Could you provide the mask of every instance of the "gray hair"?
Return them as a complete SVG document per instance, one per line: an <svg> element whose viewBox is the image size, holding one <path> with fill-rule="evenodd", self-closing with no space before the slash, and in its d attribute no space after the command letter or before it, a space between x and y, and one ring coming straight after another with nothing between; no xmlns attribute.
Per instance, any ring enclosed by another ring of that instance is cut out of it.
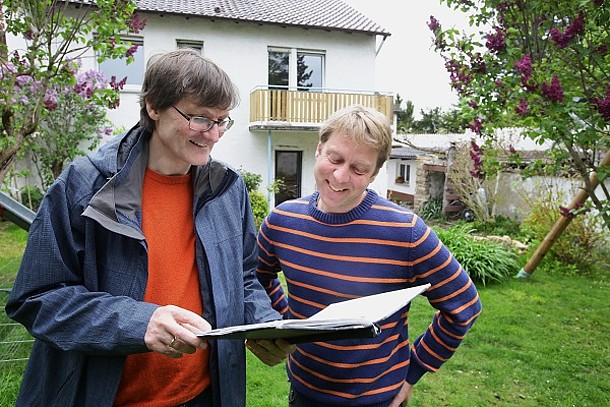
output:
<svg viewBox="0 0 610 407"><path fill-rule="evenodd" d="M224 110L233 110L239 103L239 93L237 88L225 71L211 61L201 56L197 51L190 49L181 49L152 56L148 62L140 96L140 125L151 133L155 127L155 122L150 118L146 109L146 102L154 109L162 109L170 107L183 99L187 99L202 106L218 108Z"/></svg>

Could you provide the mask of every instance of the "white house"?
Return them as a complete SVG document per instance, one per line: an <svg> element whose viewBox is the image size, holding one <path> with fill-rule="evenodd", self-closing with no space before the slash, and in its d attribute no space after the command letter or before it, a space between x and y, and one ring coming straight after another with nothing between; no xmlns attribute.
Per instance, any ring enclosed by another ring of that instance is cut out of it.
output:
<svg viewBox="0 0 610 407"><path fill-rule="evenodd" d="M215 147L212 156L231 165L263 176L263 187L281 177L286 185L279 194L268 196L272 205L289 198L312 193L315 187L312 168L320 123L336 110L353 103L361 103L378 109L393 120L393 94L374 88L376 56L389 32L340 0L298 0L168 1L137 0L137 14L146 20L146 27L136 35L126 35L132 42L141 44L132 64L126 65L121 61L107 61L97 67L107 76L128 77L127 84L122 93L120 108L109 112L109 117L119 128L128 129L139 119L138 96L146 62L155 53L182 47L196 48L206 57L218 63L232 78L240 90L242 104L230 114L236 123ZM372 187L385 196L386 176L379 176Z"/></svg>

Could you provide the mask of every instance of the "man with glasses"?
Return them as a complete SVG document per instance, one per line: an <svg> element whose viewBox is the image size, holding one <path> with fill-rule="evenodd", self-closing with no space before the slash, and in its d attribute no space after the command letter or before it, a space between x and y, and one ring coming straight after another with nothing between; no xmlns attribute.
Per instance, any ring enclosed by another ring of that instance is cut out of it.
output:
<svg viewBox="0 0 610 407"><path fill-rule="evenodd" d="M233 123L228 113L238 104L238 92L225 71L191 50L180 50L153 57L147 67L140 99L140 124L104 145L98 152L73 162L50 188L30 229L29 241L6 310L9 316L25 325L36 339L17 402L17 406L236 406L245 405L245 347L238 341L205 342L195 334L214 328L280 319L256 278L256 232L244 181L233 169L209 156L214 146ZM265 364L280 363L293 348L288 342L266 342Z"/></svg>

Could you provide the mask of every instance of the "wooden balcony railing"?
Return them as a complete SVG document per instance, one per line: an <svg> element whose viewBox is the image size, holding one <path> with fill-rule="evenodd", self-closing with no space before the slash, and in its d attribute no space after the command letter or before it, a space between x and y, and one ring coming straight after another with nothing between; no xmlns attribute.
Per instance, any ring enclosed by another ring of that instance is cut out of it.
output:
<svg viewBox="0 0 610 407"><path fill-rule="evenodd" d="M250 121L251 127L265 128L290 127L306 127L319 128L319 125L335 111L353 104L360 104L375 108L386 115L392 123L393 119L394 103L393 96L388 94L357 92L336 92L324 90L314 91L301 91L285 89L277 89L257 88L250 93Z"/></svg>

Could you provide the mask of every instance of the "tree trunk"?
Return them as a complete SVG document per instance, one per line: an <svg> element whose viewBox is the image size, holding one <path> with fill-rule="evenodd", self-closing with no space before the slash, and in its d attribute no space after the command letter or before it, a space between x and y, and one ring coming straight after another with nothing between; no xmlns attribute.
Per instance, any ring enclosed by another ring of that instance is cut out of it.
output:
<svg viewBox="0 0 610 407"><path fill-rule="evenodd" d="M572 218L564 216L560 216L541 244L538 247L536 251L524 267L519 272L515 277L518 278L527 278L533 273L539 264L555 242L570 223ZM566 208L571 210L584 203L589 197L589 191L582 187ZM599 179L594 171L589 178L592 194L599 184ZM605 156L599 166L605 166L610 165L610 150Z"/></svg>
<svg viewBox="0 0 610 407"><path fill-rule="evenodd" d="M14 147L10 147L0 151L0 184L1 186L6 176L9 171L18 151L18 148Z"/></svg>

